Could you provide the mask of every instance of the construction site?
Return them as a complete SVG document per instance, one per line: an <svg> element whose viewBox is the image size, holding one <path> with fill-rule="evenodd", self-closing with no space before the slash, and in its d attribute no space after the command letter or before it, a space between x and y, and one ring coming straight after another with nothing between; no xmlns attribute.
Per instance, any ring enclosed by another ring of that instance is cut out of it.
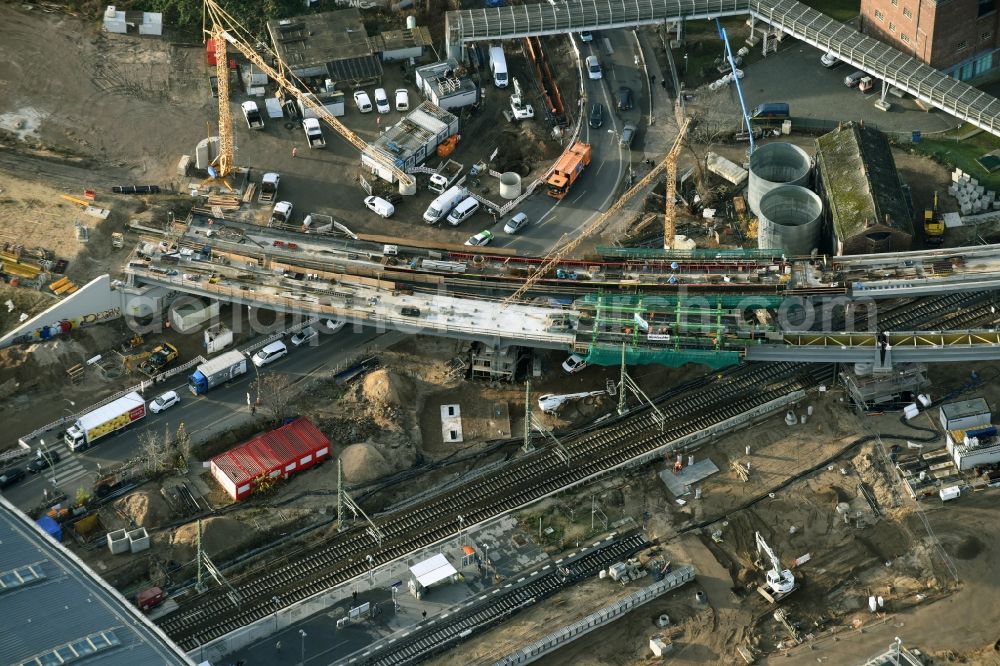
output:
<svg viewBox="0 0 1000 666"><path fill-rule="evenodd" d="M251 20L223 2L204 0L204 29L193 36L177 13L43 3L1 6L0 223L0 419L9 426L0 443L0 540L12 545L0 571L12 637L0 643L0 663L63 663L99 652L108 663L299 664L1000 664L999 618L990 581L1000 551L993 504L1000 481L1000 440L992 411L1000 399L998 196L990 161L941 163L921 152L919 138L1000 147L1000 101L911 57L894 73L896 50L793 0L597 8L583 3L297 4ZM824 116L793 95L797 77L833 82ZM874 78L873 96L842 81L852 66ZM41 60L52 63L43 87L25 73ZM86 612L95 597L116 619Z"/></svg>

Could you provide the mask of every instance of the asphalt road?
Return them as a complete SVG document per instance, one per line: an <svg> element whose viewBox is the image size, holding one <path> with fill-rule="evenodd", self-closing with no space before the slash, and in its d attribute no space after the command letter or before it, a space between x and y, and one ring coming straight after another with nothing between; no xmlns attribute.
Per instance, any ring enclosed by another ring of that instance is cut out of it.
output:
<svg viewBox="0 0 1000 666"><path fill-rule="evenodd" d="M52 490L54 477L56 487L71 498L79 487L91 489L99 464L103 469L138 454L140 434L152 430L174 432L182 421L196 443L244 423L248 419L247 394L256 376L256 366L250 365L246 374L229 384L215 389L203 396L194 396L187 387L185 372L146 394L148 400L167 390L176 390L181 399L180 404L160 414L149 414L136 426L99 443L89 450L74 454L53 432L51 439L43 438L48 450L57 450L62 460L51 470L28 476L4 492L6 498L24 510L37 506L43 499L43 490ZM336 333L321 335L314 346L296 348L288 344L290 354L259 370L259 374L278 373L289 376L293 381L304 378L322 368L349 361L360 348L373 342L380 335L371 328L356 332L349 326ZM21 459L21 467L31 459Z"/></svg>
<svg viewBox="0 0 1000 666"><path fill-rule="evenodd" d="M509 236L500 229L493 232L497 235L496 246L512 247L531 255L544 255L563 237L571 237L610 206L620 192L619 188L627 174L632 151L619 145L619 137L624 123L630 122L642 128L643 109L648 109L647 91L644 86L645 74L635 59L636 43L631 31L616 30L596 33L592 42L582 44L576 36L582 59L592 54L597 56L602 66L602 79L592 80L584 72L586 97L582 113L584 117L579 140L592 145L592 161L565 199L559 200L549 197L541 187L514 212L525 212L531 222L517 236ZM616 97L620 85L633 89L633 109L624 113L616 112ZM590 128L588 120L591 105L596 102L604 105L604 124L598 129Z"/></svg>

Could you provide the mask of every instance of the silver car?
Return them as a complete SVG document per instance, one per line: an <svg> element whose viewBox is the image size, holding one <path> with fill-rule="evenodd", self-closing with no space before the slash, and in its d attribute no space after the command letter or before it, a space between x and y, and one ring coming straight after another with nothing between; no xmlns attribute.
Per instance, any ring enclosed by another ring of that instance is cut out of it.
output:
<svg viewBox="0 0 1000 666"><path fill-rule="evenodd" d="M524 212L515 214L504 226L504 232L510 234L514 234L524 227L528 224L528 218Z"/></svg>

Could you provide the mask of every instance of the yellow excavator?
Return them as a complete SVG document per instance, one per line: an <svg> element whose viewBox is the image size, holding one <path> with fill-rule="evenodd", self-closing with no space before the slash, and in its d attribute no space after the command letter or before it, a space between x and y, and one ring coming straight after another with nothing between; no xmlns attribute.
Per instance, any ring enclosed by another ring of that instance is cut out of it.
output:
<svg viewBox="0 0 1000 666"><path fill-rule="evenodd" d="M945 227L938 205L938 192L934 192L933 207L924 211L924 232L925 244L928 246L939 246L943 244Z"/></svg>

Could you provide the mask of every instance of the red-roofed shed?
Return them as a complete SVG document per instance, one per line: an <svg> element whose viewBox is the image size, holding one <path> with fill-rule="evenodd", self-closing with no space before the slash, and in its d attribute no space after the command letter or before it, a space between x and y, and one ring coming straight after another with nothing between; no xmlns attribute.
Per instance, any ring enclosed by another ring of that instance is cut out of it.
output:
<svg viewBox="0 0 1000 666"><path fill-rule="evenodd" d="M233 499L241 500L253 493L260 479L267 478L286 477L317 464L330 456L330 442L308 419L299 418L278 429L260 434L248 441L210 460L211 473Z"/></svg>

